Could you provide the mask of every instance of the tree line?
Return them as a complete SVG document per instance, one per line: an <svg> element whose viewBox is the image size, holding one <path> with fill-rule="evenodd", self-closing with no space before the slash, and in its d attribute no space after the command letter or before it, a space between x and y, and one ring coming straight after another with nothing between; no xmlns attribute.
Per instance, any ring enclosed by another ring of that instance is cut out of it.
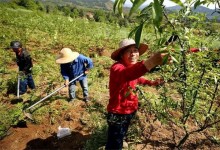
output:
<svg viewBox="0 0 220 150"><path fill-rule="evenodd" d="M0 5L8 6L7 7L15 9L19 8L23 8L28 10L46 12L44 13L53 14L59 14L73 18L85 18L92 21L100 22L113 23L117 24L122 27L122 26L127 27L133 22L133 19L128 17L126 14L124 18L119 17L121 16L117 14L115 14L111 11L99 9L95 9L83 7L79 7L73 3L69 3L67 4L59 2L56 3L52 2L43 2L35 0L13 0L9 2L4 2Z"/></svg>

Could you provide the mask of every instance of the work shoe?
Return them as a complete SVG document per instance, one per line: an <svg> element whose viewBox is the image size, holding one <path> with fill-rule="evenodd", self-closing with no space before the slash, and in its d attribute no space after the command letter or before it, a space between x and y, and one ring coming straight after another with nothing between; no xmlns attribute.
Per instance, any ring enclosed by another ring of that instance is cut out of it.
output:
<svg viewBox="0 0 220 150"><path fill-rule="evenodd" d="M90 102L89 101L89 98L88 97L84 97L83 101L86 103Z"/></svg>
<svg viewBox="0 0 220 150"><path fill-rule="evenodd" d="M23 95L27 92L19 92L19 95Z"/></svg>

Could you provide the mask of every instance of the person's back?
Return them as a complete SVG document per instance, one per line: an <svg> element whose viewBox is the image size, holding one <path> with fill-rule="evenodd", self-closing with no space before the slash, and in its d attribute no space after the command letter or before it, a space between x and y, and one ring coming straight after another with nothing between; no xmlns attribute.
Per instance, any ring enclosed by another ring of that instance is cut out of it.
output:
<svg viewBox="0 0 220 150"><path fill-rule="evenodd" d="M89 100L88 85L87 78L87 74L90 69L93 68L93 63L91 59L77 52L73 52L70 48L64 48L60 51L60 55L57 57L56 62L56 63L60 64L60 67L61 73L65 81L64 85L68 86L69 90L69 102L73 102L76 96L75 94L76 92L76 83L78 80L83 91L83 100L86 102L90 101ZM74 80L74 78L77 78L74 82L68 83L72 80Z"/></svg>

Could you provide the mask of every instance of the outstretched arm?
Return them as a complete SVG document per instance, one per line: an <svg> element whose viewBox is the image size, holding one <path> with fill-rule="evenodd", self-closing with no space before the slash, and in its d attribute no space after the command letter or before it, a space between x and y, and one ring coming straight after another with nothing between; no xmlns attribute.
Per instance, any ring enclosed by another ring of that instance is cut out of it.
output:
<svg viewBox="0 0 220 150"><path fill-rule="evenodd" d="M138 80L138 84L147 85L152 86L156 86L164 84L164 80L160 78L159 78L155 80L148 80L142 77L143 78L139 78Z"/></svg>

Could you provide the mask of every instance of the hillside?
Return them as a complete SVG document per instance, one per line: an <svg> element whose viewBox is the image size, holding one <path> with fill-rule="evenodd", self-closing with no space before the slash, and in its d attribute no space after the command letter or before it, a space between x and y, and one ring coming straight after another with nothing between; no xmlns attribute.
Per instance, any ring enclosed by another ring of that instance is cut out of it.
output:
<svg viewBox="0 0 220 150"><path fill-rule="evenodd" d="M77 5L90 8L94 8L108 10L112 10L113 5L112 1L108 0L69 0L69 1ZM68 0L64 0L64 1L68 1Z"/></svg>
<svg viewBox="0 0 220 150"><path fill-rule="evenodd" d="M202 13L206 14L206 15L208 19L212 19L216 17L218 18L216 19L220 21L220 13L214 12L214 10L213 9L209 9L209 8L202 6L200 6L196 8L197 9L192 8L192 11L196 13ZM173 6L171 7L167 7L168 10L173 11L178 11L182 8L179 6Z"/></svg>
<svg viewBox="0 0 220 150"><path fill-rule="evenodd" d="M109 99L109 86L110 68L114 62L110 57L112 52L116 50L121 39L128 37L133 24L129 24L125 27L115 23L104 21L97 22L83 17L72 17L68 14L33 10L22 7L1 7L0 12L0 40L1 44L0 55L0 140L1 150L71 150L103 150L106 143L107 131L107 106ZM215 60L219 61L219 45L220 29L219 24L210 22L198 22L199 26L188 26L186 34L183 30L185 24L178 23L175 29L183 43L191 43L181 48L179 42L174 41L167 46L163 44L173 33L173 29L168 26L160 38L156 34L151 22L144 26L141 42L148 44L149 50L141 56L139 60L145 60L154 52L169 52L172 58L169 62L154 70L143 75L147 79L152 80L163 78L165 82L162 86L137 86L129 90L124 97L137 94L139 100L137 113L132 122L125 139L127 141L129 150L142 150L187 149L220 150L220 90L219 67ZM60 66L54 62L62 47L68 47L75 51L91 58L95 64L88 74L89 95L90 101L85 104L79 82L76 86L76 99L69 103L68 87L64 88L29 110L26 108L32 106L63 85L64 81L60 73ZM5 49L12 40L20 40L30 53L33 59L33 76L36 86L35 90L28 89L27 93L20 95L21 101L17 98L18 69L14 52L10 49ZM58 126L70 129L71 135L61 138L57 138ZM193 47L207 46L208 50L192 53L188 50L188 46ZM121 80L126 79L131 73L125 73ZM50 2L55 2L60 5L65 3L60 0ZM26 113L30 113L34 119L27 118ZM66 0L65 4L74 3ZM210 47L214 43L217 47ZM192 19L190 25L194 23Z"/></svg>
<svg viewBox="0 0 220 150"><path fill-rule="evenodd" d="M111 0L64 0L64 2L71 2L79 6L82 6L90 8L94 8L108 10L112 10L113 6L113 1ZM202 6L200 6L195 9L192 8L193 12L200 13L204 13L206 14L208 19L213 19L211 18L217 17L217 21L218 19L220 22L220 14L216 12L213 11L215 10ZM181 7L179 6L175 6L171 7L167 7L167 9L173 11L177 11L181 9ZM130 6L125 6L128 7Z"/></svg>
<svg viewBox="0 0 220 150"><path fill-rule="evenodd" d="M113 4L114 3L110 0L62 0L64 1L56 0L37 0L43 2L43 3L47 3L50 2L56 4L64 5L69 4L71 5L72 4L76 6L83 7L91 8L96 9L111 10L112 10Z"/></svg>
<svg viewBox="0 0 220 150"><path fill-rule="evenodd" d="M110 10L112 10L113 6L113 2L110 0L61 0L63 1L57 0L36 0L39 1L45 4L48 4L52 5L50 4L59 5L72 5L82 7L97 9ZM3 2L11 2L11 0L1 0L0 3Z"/></svg>
<svg viewBox="0 0 220 150"><path fill-rule="evenodd" d="M71 5L76 6L82 8L98 9L111 11L113 10L113 6L114 2L113 0L61 0L63 1L57 0L37 0L45 4L64 5ZM193 12L200 13L205 13L208 19L210 19L217 18L220 22L220 14L216 12L213 11L215 10L202 6L200 6L196 8L197 9L192 8ZM173 11L178 11L182 8L181 7L177 5L178 6L167 7L166 9L172 12ZM128 9L129 11L129 7L127 4L124 9L127 11ZM0 2L8 2L11 0L3 0ZM145 7L146 6L141 6L141 8Z"/></svg>

